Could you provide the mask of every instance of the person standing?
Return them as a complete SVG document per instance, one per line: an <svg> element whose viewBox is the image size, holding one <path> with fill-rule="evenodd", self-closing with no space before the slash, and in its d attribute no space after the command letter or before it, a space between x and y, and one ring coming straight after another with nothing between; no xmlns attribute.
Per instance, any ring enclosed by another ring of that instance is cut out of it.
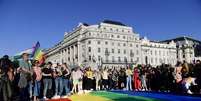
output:
<svg viewBox="0 0 201 101"><path fill-rule="evenodd" d="M126 90L131 90L132 92L132 82L131 84L132 80L131 79L132 73L131 69L128 67L127 66L126 73L127 78L126 81Z"/></svg>
<svg viewBox="0 0 201 101"><path fill-rule="evenodd" d="M102 72L102 81L103 89L106 90L108 89L108 72L106 68L104 68L104 70Z"/></svg>
<svg viewBox="0 0 201 101"><path fill-rule="evenodd" d="M146 71L144 66L143 69L141 71L141 77L142 89L143 91L147 91L148 89L147 90L147 85L146 80L147 82L146 78L146 74L147 76Z"/></svg>
<svg viewBox="0 0 201 101"><path fill-rule="evenodd" d="M102 70L96 70L94 71L94 75L96 82L96 90L100 90L100 83L101 79L101 75L100 71Z"/></svg>
<svg viewBox="0 0 201 101"><path fill-rule="evenodd" d="M176 82L174 83L176 83L175 88L176 86L176 92L178 93L182 91L181 83L183 78L182 77L182 71L181 73L182 68L182 64L179 62L178 62L175 69L175 73L174 77Z"/></svg>
<svg viewBox="0 0 201 101"><path fill-rule="evenodd" d="M135 67L134 69L133 78L135 91L137 91L141 90L141 84L139 74L140 76L140 69L139 71L138 67Z"/></svg>
<svg viewBox="0 0 201 101"><path fill-rule="evenodd" d="M122 67L117 71L119 72L118 79L118 89L122 90L123 89L125 88L125 84L126 74Z"/></svg>
<svg viewBox="0 0 201 101"><path fill-rule="evenodd" d="M57 99L61 97L62 92L60 92L64 90L62 90L63 88L63 83L62 76L61 65L57 63L57 65L55 68L54 66L53 75L55 82L55 94L53 98L53 99Z"/></svg>
<svg viewBox="0 0 201 101"><path fill-rule="evenodd" d="M33 71L31 67L31 62L29 60L29 54L27 53L23 53L22 55L22 59L23 60L19 61L19 68L17 70L20 74L19 83L18 81L18 86L20 89L20 97L21 101L29 101L30 99L31 97L32 99L32 77Z"/></svg>
<svg viewBox="0 0 201 101"><path fill-rule="evenodd" d="M118 75L119 77L118 72L115 67L114 69L113 67L112 74L113 88L112 89L116 90L118 85Z"/></svg>
<svg viewBox="0 0 201 101"><path fill-rule="evenodd" d="M201 94L201 75L200 77L201 73L201 61L199 60L197 60L196 63L194 71L194 75L197 79L198 89L198 93Z"/></svg>
<svg viewBox="0 0 201 101"><path fill-rule="evenodd" d="M12 94L13 96L12 89L12 83L14 79L14 74L13 70L14 70L12 62L10 61L8 55L4 55L2 59L0 59L0 93L1 91L3 95L3 99L1 100L6 101L11 101L12 99Z"/></svg>
<svg viewBox="0 0 201 101"><path fill-rule="evenodd" d="M76 92L74 93L78 92L78 94L81 94L82 92L82 81L83 73L80 68L81 67L78 67L74 69L71 75L73 82L73 84L72 93Z"/></svg>
<svg viewBox="0 0 201 101"><path fill-rule="evenodd" d="M34 84L33 82L34 86L34 92L33 90L34 101L35 101L39 100L36 98L39 97L40 93L41 83L42 76L41 67L39 65L39 61L38 60L34 60L33 65L33 71L34 71L33 75L34 79Z"/></svg>
<svg viewBox="0 0 201 101"><path fill-rule="evenodd" d="M43 90L43 99L46 100L47 100L47 96L46 98L47 95L47 91L50 93L53 93L51 89L52 89L52 75L53 71L52 68L52 64L53 63L49 62L48 61L47 66L45 66L42 70L42 75L44 87ZM51 94L48 94L48 96L49 95Z"/></svg>
<svg viewBox="0 0 201 101"><path fill-rule="evenodd" d="M112 77L112 70L110 68L108 71L108 90L112 90L114 86L113 83L114 83Z"/></svg>
<svg viewBox="0 0 201 101"><path fill-rule="evenodd" d="M61 88L64 88L65 92L65 95L61 98L67 98L69 93L70 81L69 82L70 78L70 74L71 76L70 70L67 66L67 64L65 63L63 64L62 65L62 73L63 87ZM63 93L63 89L60 89L62 90L61 93L62 91Z"/></svg>
<svg viewBox="0 0 201 101"><path fill-rule="evenodd" d="M93 73L91 69L91 67L89 67L88 69L87 67L86 73L87 79L86 83L87 87L86 85L86 90L88 91L92 89L93 84L92 80L93 82Z"/></svg>

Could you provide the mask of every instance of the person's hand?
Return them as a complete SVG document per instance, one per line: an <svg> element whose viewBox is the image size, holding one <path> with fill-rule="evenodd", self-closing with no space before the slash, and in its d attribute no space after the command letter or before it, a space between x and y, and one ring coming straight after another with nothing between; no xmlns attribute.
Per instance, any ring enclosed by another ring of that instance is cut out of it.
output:
<svg viewBox="0 0 201 101"><path fill-rule="evenodd" d="M17 67L17 73L21 72L22 70L20 66L18 69Z"/></svg>

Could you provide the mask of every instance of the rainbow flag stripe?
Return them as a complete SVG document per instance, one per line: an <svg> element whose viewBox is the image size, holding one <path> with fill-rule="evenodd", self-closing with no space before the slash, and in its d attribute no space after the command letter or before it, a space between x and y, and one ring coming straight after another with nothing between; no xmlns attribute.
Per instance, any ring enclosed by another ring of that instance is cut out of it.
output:
<svg viewBox="0 0 201 101"><path fill-rule="evenodd" d="M70 100L73 101L163 101L158 99L145 97L137 96L131 96L127 94L116 93L112 92L101 91L97 92L92 92L88 94L78 95L74 95L70 97Z"/></svg>
<svg viewBox="0 0 201 101"><path fill-rule="evenodd" d="M201 97L188 96L180 95L175 95L166 93L162 93L146 92L142 92L124 91L99 91L95 92L92 92L87 94L77 95L73 95L67 100L64 101L201 101Z"/></svg>

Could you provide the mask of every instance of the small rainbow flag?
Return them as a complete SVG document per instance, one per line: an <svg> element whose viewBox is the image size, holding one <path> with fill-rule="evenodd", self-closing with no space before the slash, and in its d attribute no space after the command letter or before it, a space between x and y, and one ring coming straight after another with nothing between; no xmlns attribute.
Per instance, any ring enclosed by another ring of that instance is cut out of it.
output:
<svg viewBox="0 0 201 101"><path fill-rule="evenodd" d="M32 56L34 60L38 60L40 63L40 64L44 63L45 60L44 53L40 47L40 43L38 41L34 47L33 46L34 50L32 54Z"/></svg>

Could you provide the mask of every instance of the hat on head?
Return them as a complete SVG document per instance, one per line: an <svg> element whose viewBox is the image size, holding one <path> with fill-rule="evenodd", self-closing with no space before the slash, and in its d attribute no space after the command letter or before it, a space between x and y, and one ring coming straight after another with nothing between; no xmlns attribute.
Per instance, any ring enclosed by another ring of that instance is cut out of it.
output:
<svg viewBox="0 0 201 101"><path fill-rule="evenodd" d="M26 55L30 55L29 54L25 52L21 54L23 55L22 56Z"/></svg>

